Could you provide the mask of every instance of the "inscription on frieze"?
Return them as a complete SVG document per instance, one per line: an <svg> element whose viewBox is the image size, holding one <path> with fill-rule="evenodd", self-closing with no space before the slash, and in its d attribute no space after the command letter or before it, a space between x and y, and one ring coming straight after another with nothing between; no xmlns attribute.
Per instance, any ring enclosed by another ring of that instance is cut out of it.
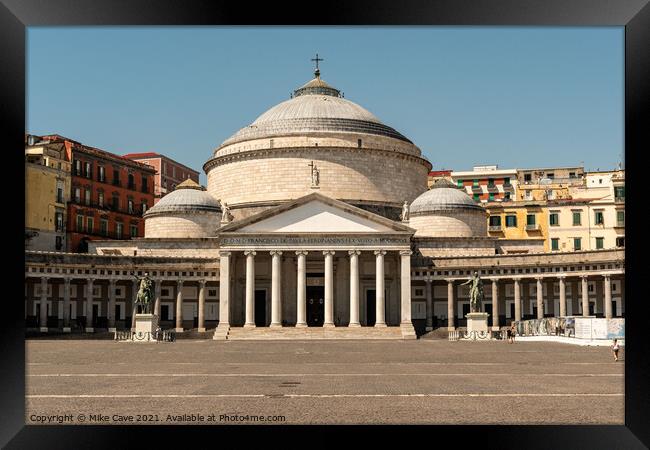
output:
<svg viewBox="0 0 650 450"><path fill-rule="evenodd" d="M410 241L408 236L395 238L387 237L291 237L284 236L280 237L221 237L221 245L294 245L298 246L309 245L326 245L343 246L366 245L400 245L409 244Z"/></svg>

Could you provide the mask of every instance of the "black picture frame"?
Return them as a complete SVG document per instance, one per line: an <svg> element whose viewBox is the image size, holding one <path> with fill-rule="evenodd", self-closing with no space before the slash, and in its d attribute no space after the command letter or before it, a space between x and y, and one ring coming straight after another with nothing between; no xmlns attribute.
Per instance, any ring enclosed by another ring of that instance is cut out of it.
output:
<svg viewBox="0 0 650 450"><path fill-rule="evenodd" d="M197 434L185 444L201 448L198 438L211 446L250 442L251 430L245 427L25 426L25 383L24 310L20 301L24 268L24 250L18 237L24 230L24 223L19 219L24 208L24 160L18 149L24 145L25 122L26 26L105 25L408 25L625 26L625 142L627 215L626 286L626 309L625 426L483 426L361 427L352 430L364 432L364 444L395 437L410 445L463 447L467 444L489 448L547 448L632 449L650 446L649 407L650 361L645 343L650 299L643 289L648 244L641 234L644 229L642 191L644 153L649 151L650 57L650 7L647 0L458 0L433 1L391 0L336 1L307 4L266 2L253 5L247 2L213 2L206 0L133 0L129 1L111 0L0 0L0 118L7 128L4 141L6 165L5 178L16 175L16 183L7 182L4 206L12 219L4 237L4 276L15 294L2 296L2 347L0 421L0 445L6 448L131 448L133 433L144 433L148 446L173 445L174 439L188 432ZM313 427L255 427L255 437L270 446L270 438L281 444L315 442L333 445L348 439L341 434L351 428Z"/></svg>

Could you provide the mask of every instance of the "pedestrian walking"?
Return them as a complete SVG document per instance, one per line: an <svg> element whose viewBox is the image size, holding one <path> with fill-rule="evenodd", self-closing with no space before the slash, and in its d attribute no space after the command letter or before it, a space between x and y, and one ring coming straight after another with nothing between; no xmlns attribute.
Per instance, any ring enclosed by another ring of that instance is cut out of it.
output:
<svg viewBox="0 0 650 450"><path fill-rule="evenodd" d="M618 345L617 339L614 339L612 347L612 351L614 355L615 361L618 361L619 343Z"/></svg>
<svg viewBox="0 0 650 450"><path fill-rule="evenodd" d="M510 335L511 343L513 343L515 342L516 328L514 322L511 324L510 331Z"/></svg>

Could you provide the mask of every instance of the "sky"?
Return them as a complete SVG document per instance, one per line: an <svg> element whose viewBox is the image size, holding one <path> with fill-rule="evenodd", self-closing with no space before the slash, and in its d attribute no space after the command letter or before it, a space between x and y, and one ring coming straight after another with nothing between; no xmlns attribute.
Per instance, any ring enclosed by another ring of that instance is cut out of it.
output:
<svg viewBox="0 0 650 450"><path fill-rule="evenodd" d="M117 154L156 151L199 171L203 185L206 179L201 167L222 142L271 107L290 98L290 93L313 77L315 53L320 55L321 78L414 142L436 169L471 170L473 165L497 164L501 168L524 168L584 165L587 170L613 170L624 155L624 27L403 27L29 27L27 31L27 133L32 134L58 134Z"/></svg>

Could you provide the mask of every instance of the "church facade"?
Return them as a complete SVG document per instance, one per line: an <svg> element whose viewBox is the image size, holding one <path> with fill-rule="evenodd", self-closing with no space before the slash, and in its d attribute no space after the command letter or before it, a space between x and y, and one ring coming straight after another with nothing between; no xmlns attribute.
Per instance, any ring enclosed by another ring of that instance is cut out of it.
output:
<svg viewBox="0 0 650 450"><path fill-rule="evenodd" d="M624 250L606 250L550 254L536 241L499 239L488 236L485 210L455 185L442 180L427 189L427 176L432 166L415 144L362 107L344 98L340 91L323 81L317 68L314 79L294 91L291 99L276 105L217 147L205 164L207 189L188 179L144 214L146 236L128 241L89 241L89 254L26 251L25 309L29 327L41 330L88 331L131 329L137 277L147 274L155 281L155 311L164 327L213 333L213 339L322 338L414 339L419 334L439 327L462 328L470 303L464 282L476 271L484 281L485 305L493 330L524 318L574 315L624 317Z"/></svg>

